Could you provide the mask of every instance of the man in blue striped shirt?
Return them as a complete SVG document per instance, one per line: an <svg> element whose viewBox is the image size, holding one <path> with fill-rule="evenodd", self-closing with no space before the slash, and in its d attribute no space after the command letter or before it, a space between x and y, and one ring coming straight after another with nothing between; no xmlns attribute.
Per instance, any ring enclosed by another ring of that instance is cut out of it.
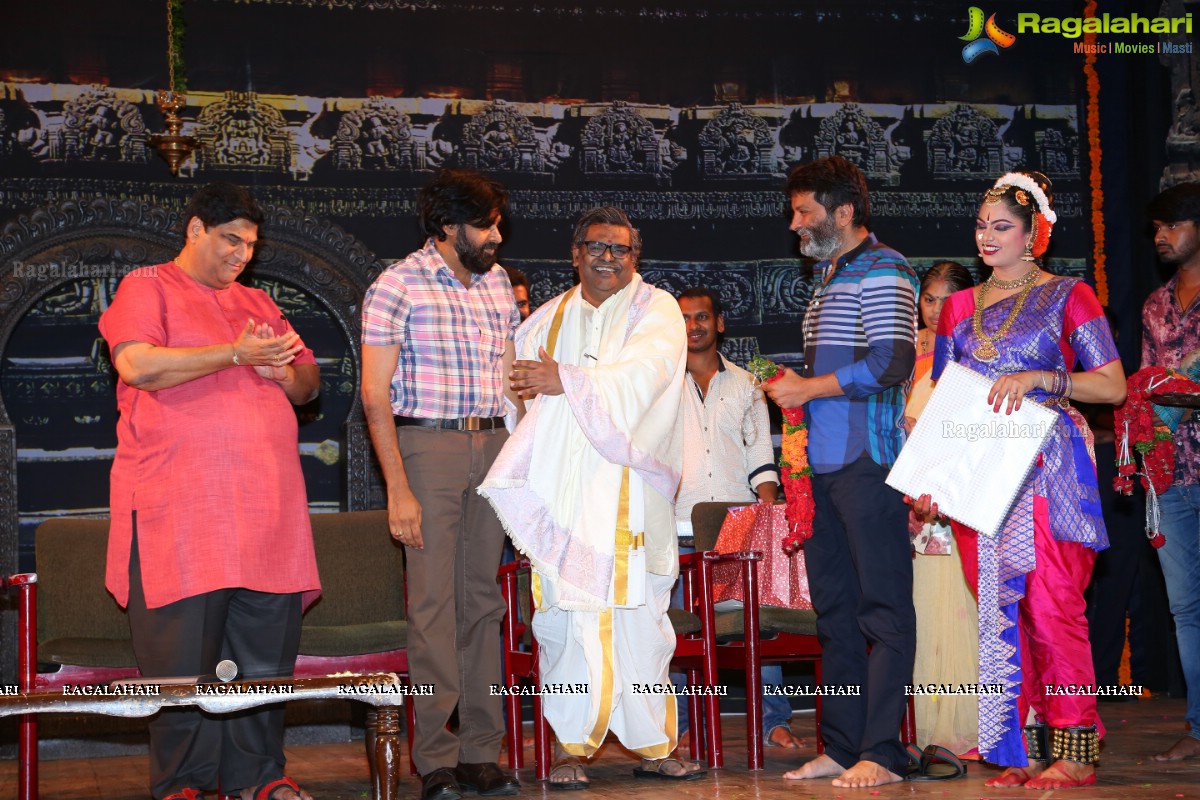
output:
<svg viewBox="0 0 1200 800"><path fill-rule="evenodd" d="M803 323L805 364L803 376L790 371L763 388L783 409L804 405L809 428L808 455L813 472L814 534L805 547L825 673L859 689L858 696L837 694L824 698L822 726L826 752L784 777L791 779L833 778L835 787L871 787L902 780L908 759L898 735L912 673L915 644L911 559L906 508L900 494L885 484L887 472L904 442L902 423L906 391L915 360L917 277L902 255L880 243L869 230L870 203L864 175L846 159L835 155L793 168L786 187L792 214L791 229L799 236L801 253L817 260L814 291Z"/></svg>

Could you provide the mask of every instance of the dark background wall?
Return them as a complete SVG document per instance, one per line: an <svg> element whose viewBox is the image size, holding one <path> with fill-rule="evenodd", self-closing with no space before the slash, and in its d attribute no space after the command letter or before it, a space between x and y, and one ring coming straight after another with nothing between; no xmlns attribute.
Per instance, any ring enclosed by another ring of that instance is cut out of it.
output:
<svg viewBox="0 0 1200 800"><path fill-rule="evenodd" d="M174 17L185 29L186 129L207 145L176 179L147 145L147 133L163 130L152 92L167 85L166 4L116 0L102 5L54 0L6 8L0 32L0 227L0 292L26 292L41 273L57 283L12 325L0 359L0 396L15 432L21 567L32 568L32 528L49 514L107 513L107 473L115 440L112 374L94 324L137 249L89 251L85 241L55 262L15 263L11 254L34 237L28 220L55 204L126 200L143 215L180 209L194 188L215 178L244 182L263 200L311 219L314 238L337 226L372 256L353 265L363 279L421 244L412 199L439 165L469 165L492 172L514 191L501 260L532 275L535 302L547 299L571 282L567 256L571 221L586 206L606 202L626 207L646 238L643 273L671 291L702 283L720 289L730 309L728 354L741 361L757 350L793 363L801 349L798 321L809 295L809 273L786 226L782 180L791 164L836 152L856 160L868 175L875 205L873 230L923 269L945 257L976 267L971 231L981 192L1002 172L1019 167L1041 168L1055 180L1059 216L1048 268L1095 279L1084 57L1062 36L1022 34L1012 47L967 64L962 57L968 2L662 0L656 4L439 0L187 0ZM1163 143L1175 116L1172 78L1180 57L1113 55L1098 58L1107 284L1128 366L1135 367L1140 300L1159 280L1140 214L1166 166ZM356 346L343 323L359 313L355 301L332 303L279 273L258 277L322 359L323 397L302 413L301 445L310 500L315 507L344 508L348 490L343 426L357 394ZM1098 10L1156 16L1159 2L1112 0ZM1045 16L1079 16L1084 3L1043 0L1029 5ZM1021 5L1007 2L983 9L1011 33Z"/></svg>

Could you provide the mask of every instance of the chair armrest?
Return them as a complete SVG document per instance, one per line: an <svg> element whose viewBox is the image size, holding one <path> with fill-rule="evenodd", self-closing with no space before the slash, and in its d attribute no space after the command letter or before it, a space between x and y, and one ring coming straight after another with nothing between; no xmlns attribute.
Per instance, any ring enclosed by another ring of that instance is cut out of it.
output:
<svg viewBox="0 0 1200 800"><path fill-rule="evenodd" d="M708 555L715 551L697 551L687 554L680 554L679 561L681 569L694 569L698 563Z"/></svg>
<svg viewBox="0 0 1200 800"><path fill-rule="evenodd" d="M19 573L8 576L0 575L0 591L11 591L20 592L20 587L36 584L38 580L37 573Z"/></svg>

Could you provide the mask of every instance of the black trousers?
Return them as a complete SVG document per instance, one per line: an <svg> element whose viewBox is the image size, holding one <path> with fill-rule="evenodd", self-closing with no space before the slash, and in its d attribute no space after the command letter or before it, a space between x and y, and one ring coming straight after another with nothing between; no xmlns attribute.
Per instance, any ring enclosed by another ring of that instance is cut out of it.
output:
<svg viewBox="0 0 1200 800"><path fill-rule="evenodd" d="M905 690L912 682L916 625L912 594L912 558L907 526L907 509L899 493L885 484L887 470L865 455L839 471L812 476L815 510L813 536L804 546L827 686L858 687L860 695L831 695L823 698L822 730L828 755L846 769L860 760L873 761L902 776L908 760L898 735L907 700Z"/></svg>
<svg viewBox="0 0 1200 800"><path fill-rule="evenodd" d="M301 619L301 594L273 594L241 589L226 589L189 597L159 608L147 609L142 585L135 513L130 568L129 620L138 667L145 678L212 674L218 661L231 658L239 667L239 681L291 676L298 651ZM283 730L284 706L279 704L217 717L191 708L166 708L150 721L150 779L153 798L162 798L185 788L234 794L244 788L255 787L284 776Z"/></svg>

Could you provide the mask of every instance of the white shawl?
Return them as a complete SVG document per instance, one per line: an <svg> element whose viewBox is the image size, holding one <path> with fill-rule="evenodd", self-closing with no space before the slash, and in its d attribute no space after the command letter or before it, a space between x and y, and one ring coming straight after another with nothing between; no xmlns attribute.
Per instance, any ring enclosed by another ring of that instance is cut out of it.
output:
<svg viewBox="0 0 1200 800"><path fill-rule="evenodd" d="M538 347L546 346L557 307L566 299L554 354L565 393L557 396L538 396L498 456L478 492L491 502L516 548L528 557L543 579L553 584L553 604L568 610L598 611L607 607L614 564L615 535L623 467L630 467L632 481L644 483L646 570L672 576L677 569L677 543L670 509L680 477L682 429L680 407L686 364L686 335L681 313L674 297L649 285L635 273L630 284L593 310L592 328L584 329L585 303L579 290L547 303L517 331L517 359L537 360ZM642 516L631 509L630 519Z"/></svg>

